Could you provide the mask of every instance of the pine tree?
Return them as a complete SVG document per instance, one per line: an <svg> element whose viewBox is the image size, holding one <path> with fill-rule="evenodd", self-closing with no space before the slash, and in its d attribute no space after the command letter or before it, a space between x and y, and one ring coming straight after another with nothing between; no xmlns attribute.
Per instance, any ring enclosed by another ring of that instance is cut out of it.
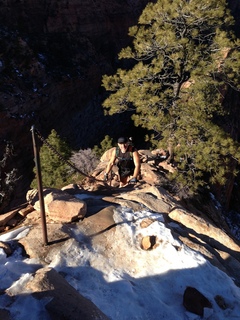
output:
<svg viewBox="0 0 240 320"><path fill-rule="evenodd" d="M47 144L43 144L41 148L39 153L41 170L42 182L43 187L49 187L60 188L68 183L72 182L70 178L70 169L68 165L55 153L51 150ZM71 149L64 140L62 140L53 128L51 132L46 140L65 160L69 160L71 153ZM37 180L36 178L32 181L31 185L32 189L37 187ZM34 173L36 173L36 168L34 168Z"/></svg>
<svg viewBox="0 0 240 320"><path fill-rule="evenodd" d="M216 119L224 116L224 110L222 106L223 95L229 86L235 90L240 90L240 76L239 72L240 64L240 43L231 31L234 21L226 5L225 0L200 1L196 0L160 0L155 3L148 4L139 19L138 25L129 28L129 34L133 39L132 47L123 48L118 57L133 67L126 69L118 69L115 75L103 77L103 85L110 95L104 102L103 106L109 115L130 110L135 112L132 117L136 126L141 126L154 133L150 138L153 144L166 147L173 146L178 167L176 177L181 186L194 192L199 186L218 182L223 184L230 168L229 164L240 159L239 146L217 123Z"/></svg>

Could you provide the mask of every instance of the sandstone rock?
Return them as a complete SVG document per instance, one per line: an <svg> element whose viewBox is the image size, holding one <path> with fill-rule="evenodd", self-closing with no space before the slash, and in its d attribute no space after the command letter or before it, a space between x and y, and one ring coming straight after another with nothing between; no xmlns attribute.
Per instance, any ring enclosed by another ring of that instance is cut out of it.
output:
<svg viewBox="0 0 240 320"><path fill-rule="evenodd" d="M141 174L142 178L145 182L150 184L152 185L156 185L160 184L160 178L157 169L153 166L152 166L148 163L142 163L141 166Z"/></svg>
<svg viewBox="0 0 240 320"><path fill-rule="evenodd" d="M66 186L65 185L62 189L61 187L61 190L66 192L72 195L74 195L78 193L79 191L80 193L82 189L80 185L76 184L70 184Z"/></svg>
<svg viewBox="0 0 240 320"><path fill-rule="evenodd" d="M64 197L60 199L51 199L53 200L46 199L46 211L48 215L49 218L57 222L71 222L77 219L82 218L85 216L87 209L85 203L75 198L69 199Z"/></svg>
<svg viewBox="0 0 240 320"><path fill-rule="evenodd" d="M108 162L109 161L104 161L106 162L99 162L99 163L92 173L93 178L94 177L99 177L100 179L100 175L103 180L105 170L107 166Z"/></svg>
<svg viewBox="0 0 240 320"><path fill-rule="evenodd" d="M59 222L70 222L79 219L83 218L85 215L87 210L85 202L74 197L68 193L60 190L54 189L44 189L43 191L45 211L48 218L54 221ZM34 209L40 212L40 204L35 195L32 199L33 204L34 202Z"/></svg>
<svg viewBox="0 0 240 320"><path fill-rule="evenodd" d="M120 194L122 195L117 196L118 198L121 197L121 198L137 202L137 203L141 203L145 206L151 210L155 212L162 213L169 213L171 207L168 203L161 199L156 199L153 195L148 193L138 192L138 194L135 190L132 194L131 192Z"/></svg>
<svg viewBox="0 0 240 320"><path fill-rule="evenodd" d="M174 167L166 161L163 161L159 163L158 166L163 169L167 171L167 172L174 173L176 170L176 168Z"/></svg>
<svg viewBox="0 0 240 320"><path fill-rule="evenodd" d="M195 251L200 253L215 266L222 270L222 271L226 272L226 268L224 268L220 261L219 261L215 255L214 249L209 245L208 244L204 244L200 239L196 239L192 234L189 234L185 233L186 236L184 237L180 235L179 237L178 235L179 240L183 243L188 247ZM180 234L184 233L184 232L178 230Z"/></svg>
<svg viewBox="0 0 240 320"><path fill-rule="evenodd" d="M113 218L115 207L111 205L101 210L97 213L85 219L80 223L78 224L78 228L82 233L83 234L88 237L91 238L92 244L98 246L102 246L102 248L105 248L109 246L111 241L109 238L109 234L114 234L116 224Z"/></svg>
<svg viewBox="0 0 240 320"><path fill-rule="evenodd" d="M162 149L156 149L151 151L152 154L157 157L163 157L161 158L165 159L167 158L169 154L168 151L165 150L161 148Z"/></svg>
<svg viewBox="0 0 240 320"><path fill-rule="evenodd" d="M141 185L141 188L134 189L130 191L131 194L146 193L151 194L157 198L157 199L161 200L167 204L171 207L171 211L174 207L182 207L177 200L166 191L167 190L158 185L150 185L146 183L145 183Z"/></svg>
<svg viewBox="0 0 240 320"><path fill-rule="evenodd" d="M89 300L84 297L80 294L59 274L53 269L47 267L38 270L35 275L33 279L29 281L26 285L27 289L31 290L33 292L33 296L38 299L51 298L50 301L46 303L45 307L49 313L52 319L65 320L80 320L78 319L91 320L108 319L108 317L100 310Z"/></svg>
<svg viewBox="0 0 240 320"><path fill-rule="evenodd" d="M144 236L141 242L141 248L144 250L150 250L156 248L157 244L156 243L156 236L146 236L145 238Z"/></svg>
<svg viewBox="0 0 240 320"><path fill-rule="evenodd" d="M225 269L224 271L231 277L236 284L236 285L240 287L239 271L240 269L240 262L239 253L236 257L236 255L231 249L231 248L226 249L228 250L224 250L228 252L225 252L220 250L216 250L219 255L218 259L221 262Z"/></svg>
<svg viewBox="0 0 240 320"><path fill-rule="evenodd" d="M19 242L24 248L28 257L39 259L43 263L51 263L52 261L61 250L63 246L67 246L71 247L76 240L72 238L71 227L69 224L65 225L60 223L47 224L47 231L48 245L43 245L43 231L41 225L39 222L33 226L25 237L20 239ZM109 206L90 216L80 222L75 222L74 226L78 228L85 237L89 237L91 240L93 245L99 246L100 244L104 248L110 246L112 240L108 239L110 234L114 233L116 224L113 218L115 207L110 205ZM30 213L26 222L26 225L33 224L29 217L33 214Z"/></svg>
<svg viewBox="0 0 240 320"><path fill-rule="evenodd" d="M1 214L0 217L0 226L5 226L7 223L9 221L17 214L20 209L24 207L24 205L20 207L4 214Z"/></svg>
<svg viewBox="0 0 240 320"><path fill-rule="evenodd" d="M28 189L26 196L26 200L27 200L29 204L34 205L34 204L38 199L38 190L36 189L30 189L29 191Z"/></svg>
<svg viewBox="0 0 240 320"><path fill-rule="evenodd" d="M231 250L232 254L240 259L240 246L224 232L218 228L213 225L208 221L206 217L204 219L190 213L183 209L176 208L170 212L168 216L173 220L178 222L190 229L195 231L198 235L206 236L204 241L211 243L211 245L221 250L225 251L229 249Z"/></svg>
<svg viewBox="0 0 240 320"><path fill-rule="evenodd" d="M153 153L149 150L138 150L139 156L140 154L140 159L142 163L145 163L153 160L156 156L152 154Z"/></svg>
<svg viewBox="0 0 240 320"><path fill-rule="evenodd" d="M40 223L41 217L41 212L38 211L34 209L34 211L30 212L25 218L25 219L23 223L24 225L28 224L26 225L34 225L38 223ZM48 218L47 221L48 223Z"/></svg>
<svg viewBox="0 0 240 320"><path fill-rule="evenodd" d="M105 152L104 153L100 159L101 162L108 162L110 159L112 155L115 150L115 147L114 147L112 148L111 148Z"/></svg>
<svg viewBox="0 0 240 320"><path fill-rule="evenodd" d="M105 196L104 195L103 200L108 202L115 203L124 207L126 207L130 208L134 211L138 211L142 209L142 205L141 204L134 201L123 199L117 197L111 196Z"/></svg>
<svg viewBox="0 0 240 320"><path fill-rule="evenodd" d="M140 224L141 228L146 228L150 225L156 220L148 218L143 220L142 220Z"/></svg>
<svg viewBox="0 0 240 320"><path fill-rule="evenodd" d="M186 210L164 189L159 186L152 186L145 183L137 186L138 189L122 188L116 188L108 189L96 183L95 188L97 191L91 192L80 189L84 199L84 192L89 199L88 203L94 206L94 196L98 195L101 200L108 201L105 208L101 210L102 202L100 204L99 210L94 211L94 214L84 217L83 221L73 223L83 236L83 241L90 241L92 246L96 251L99 250L106 256L110 256L114 255L113 246L114 241L118 241L117 236L116 228L117 223L114 221L113 217L116 206L110 204L110 202L128 206L136 210L142 210L144 204L156 212L172 213L177 212L190 217L192 227L185 228L180 222L176 222L177 227L173 230L172 223L168 225L175 237L193 249L201 253L214 265L234 278L236 275L237 282L239 278L238 273L239 265L231 255L234 251L229 249L229 254L214 248L214 239L203 235L194 231L194 227L199 228L198 221L203 225L211 227L203 215L194 219L195 216ZM71 247L73 242L77 240L72 238L71 229L68 225L59 224L56 229L56 223L47 225L50 246L43 246L42 241L42 231L39 225L33 227L27 236L19 241L24 247L27 253L32 257L38 258L44 262L50 263L61 250L66 250ZM160 244L159 240L153 235L143 236L139 234L138 245L144 250L154 250L156 246ZM125 257L119 254L116 258L116 266L120 266ZM153 222L150 218L149 222L142 220L141 225L142 228L146 227ZM30 217L35 214L32 212L27 217L26 221L30 224ZM178 236L184 231L185 237ZM205 238L209 239L208 244L204 242ZM98 207L99 202L95 201ZM190 225L190 221L185 224ZM227 264L231 261L231 265Z"/></svg>
<svg viewBox="0 0 240 320"><path fill-rule="evenodd" d="M9 244L5 242L0 241L0 248L2 248L8 257L9 256L12 254L12 250Z"/></svg>
<svg viewBox="0 0 240 320"><path fill-rule="evenodd" d="M26 217L30 212L34 211L34 207L32 205L28 205L27 207L20 210L19 209L19 213L22 217Z"/></svg>
<svg viewBox="0 0 240 320"><path fill-rule="evenodd" d="M47 236L48 244L45 246L43 234L43 229L39 219L33 226L31 219L27 221L26 225L32 225L27 235L17 241L23 246L26 253L30 258L39 259L42 264L50 263L49 258L49 252L58 252L61 250L61 246L67 241L69 240L69 236L63 229L63 224L57 223L47 224L46 228L47 230Z"/></svg>
<svg viewBox="0 0 240 320"><path fill-rule="evenodd" d="M101 180L96 182L100 183L98 182L102 181L103 183L104 175L105 171L108 163L108 161L103 161L105 162L100 162L97 166L92 173L92 176L96 178L97 180ZM109 173L109 178L108 183L112 182L112 184L114 184L114 180L117 181L118 179L118 169L117 165L113 165L111 172L111 177ZM116 186L119 186L119 182L118 182ZM104 158L104 156L107 152L103 155Z"/></svg>

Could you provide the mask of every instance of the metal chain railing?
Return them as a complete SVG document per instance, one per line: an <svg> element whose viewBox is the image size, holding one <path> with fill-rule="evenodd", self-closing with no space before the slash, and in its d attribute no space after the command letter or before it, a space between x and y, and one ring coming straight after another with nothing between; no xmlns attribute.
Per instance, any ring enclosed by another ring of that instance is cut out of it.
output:
<svg viewBox="0 0 240 320"><path fill-rule="evenodd" d="M94 180L105 184L103 180L96 179L96 178L92 176L85 173L73 165L70 161L65 159L48 141L43 137L39 131L39 130L34 127L34 131L35 131L38 137L43 143L47 145L50 150L59 157L60 160L64 162L70 167L74 170L81 174L82 175L91 179L95 179Z"/></svg>

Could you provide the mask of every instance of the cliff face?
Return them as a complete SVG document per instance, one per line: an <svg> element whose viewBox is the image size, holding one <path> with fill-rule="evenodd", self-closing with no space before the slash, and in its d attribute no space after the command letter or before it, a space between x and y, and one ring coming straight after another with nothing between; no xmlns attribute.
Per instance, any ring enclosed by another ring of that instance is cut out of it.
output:
<svg viewBox="0 0 240 320"><path fill-rule="evenodd" d="M127 45L129 41L127 33L130 26L136 24L138 17L148 0L110 1L101 0L95 1L78 1L74 0L64 1L49 0L23 1L8 1L0 2L0 111L0 141L1 155L3 150L5 141L12 141L15 149L15 156L10 161L13 166L18 168L19 174L23 176L19 183L19 190L25 190L20 194L18 190L14 198L21 198L28 187L33 166L33 155L30 128L34 124L46 138L53 127L74 149L87 148L99 143L107 133L114 138L121 134L132 134L132 124L127 120L126 115L111 117L111 123L103 114L101 103L104 98L104 93L101 87L101 79L103 74L113 72L117 65L117 54L123 46Z"/></svg>
<svg viewBox="0 0 240 320"><path fill-rule="evenodd" d="M123 46L127 45L129 40L127 35L129 26L137 23L138 16L148 1L144 0L114 1L51 1L22 1L1 1L0 7L1 35L1 72L0 77L2 86L0 95L1 111L6 111L9 117L20 118L31 118L31 122L38 122L46 134L54 127L68 138L74 146L84 147L96 140L95 126L92 125L94 117L102 121L101 99L102 101L101 82L102 75L113 71L116 66L117 54ZM87 126L93 135L92 141L87 141L85 135L81 137L80 127ZM83 115L83 111L87 108L87 116ZM92 108L92 104L97 106ZM97 131L99 136L99 127Z"/></svg>
<svg viewBox="0 0 240 320"><path fill-rule="evenodd" d="M101 86L102 75L114 72L118 66L117 55L122 47L129 44L128 29L131 25L135 25L142 10L149 1L145 0L61 0L0 0L0 7L0 145L1 155L4 145L4 141L12 141L15 149L15 155L11 160L11 165L19 169L19 175L23 176L19 183L19 187L14 198L21 200L28 188L33 166L33 155L30 128L34 124L46 138L53 128L75 149L91 147L100 142L107 133L114 138L123 134L137 136L138 132L129 119L129 114L117 115L110 118L104 117L101 104L105 97L105 93ZM239 18L239 1L231 0L230 5L237 19Z"/></svg>

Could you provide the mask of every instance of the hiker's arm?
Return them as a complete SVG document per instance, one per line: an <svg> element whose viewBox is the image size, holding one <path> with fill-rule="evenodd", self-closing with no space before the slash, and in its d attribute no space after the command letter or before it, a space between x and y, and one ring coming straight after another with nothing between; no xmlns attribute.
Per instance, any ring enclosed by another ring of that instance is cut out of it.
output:
<svg viewBox="0 0 240 320"><path fill-rule="evenodd" d="M112 155L106 169L105 173L108 174L109 174L109 173L111 170L115 162L116 158L116 149L114 149L112 153Z"/></svg>
<svg viewBox="0 0 240 320"><path fill-rule="evenodd" d="M136 180L139 173L140 173L140 169L141 165L140 158L138 151L134 151L133 154L133 159L135 167L134 171L133 176L132 178L136 178Z"/></svg>

